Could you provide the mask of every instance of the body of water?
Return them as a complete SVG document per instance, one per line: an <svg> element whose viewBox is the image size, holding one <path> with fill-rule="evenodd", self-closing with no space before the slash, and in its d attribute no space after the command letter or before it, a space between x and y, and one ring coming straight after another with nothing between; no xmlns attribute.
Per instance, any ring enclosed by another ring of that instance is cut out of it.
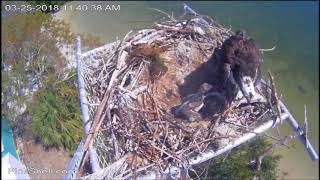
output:
<svg viewBox="0 0 320 180"><path fill-rule="evenodd" d="M231 26L234 31L241 28L247 30L250 36L257 40L262 48L270 48L276 45L275 51L265 53L263 66L264 74L269 69L273 74L277 84L279 93L288 106L289 109L300 123L303 123L304 113L304 103L307 106L310 131L309 137L317 152L319 152L319 69L319 37L318 33L319 29L319 2L237 2L203 2L199 1L186 3L199 13L204 15L208 15L214 18L220 23L228 27ZM130 29L145 27L151 25L155 21L160 21L163 15L149 8L156 8L179 15L182 11L182 2L170 2L166 1L162 2L118 2L114 1L104 2L82 2L71 2L66 5L120 5L120 10L99 12L97 11L61 11L55 15L69 23L70 23L72 31L76 33L90 33L98 36L107 43L123 37ZM285 179L319 179L318 167L320 163L312 161L298 140L290 144L294 146L291 150L285 147L280 148L277 152L283 156L280 165L281 170L287 172ZM280 128L283 135L291 133L291 129L288 124L284 123Z"/></svg>

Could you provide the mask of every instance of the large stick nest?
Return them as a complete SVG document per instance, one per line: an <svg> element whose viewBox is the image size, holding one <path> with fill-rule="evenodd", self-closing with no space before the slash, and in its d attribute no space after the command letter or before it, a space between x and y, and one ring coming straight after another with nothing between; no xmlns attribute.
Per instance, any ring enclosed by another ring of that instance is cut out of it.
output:
<svg viewBox="0 0 320 180"><path fill-rule="evenodd" d="M246 133L252 130L273 114L267 101L250 104L244 103L243 99L236 100L232 103L231 107L217 117L206 119L200 119L191 122L183 119L175 118L171 112L171 108L180 104L183 98L198 91L201 82L196 76L192 78L193 72L197 71L201 65L207 61L213 53L215 49L220 48L223 42L232 35L231 29L227 29L216 23L202 24L198 17L193 17L187 20L175 21L175 20L157 23L150 27L134 33L130 32L123 40L108 45L84 57L82 70L85 78L87 91L90 95L88 97L92 119L97 108L106 93L110 93L104 112L107 116L101 116L104 118L98 134L100 141L96 138L94 145L101 159L110 164L125 156L126 167L120 171L121 167L117 169L121 177L142 174L147 170L154 169L158 171L163 171L170 165L188 166L188 159L208 150L216 150L225 146ZM102 175L110 178L115 177L117 173L110 175ZM260 88L261 95L265 97L263 88Z"/></svg>

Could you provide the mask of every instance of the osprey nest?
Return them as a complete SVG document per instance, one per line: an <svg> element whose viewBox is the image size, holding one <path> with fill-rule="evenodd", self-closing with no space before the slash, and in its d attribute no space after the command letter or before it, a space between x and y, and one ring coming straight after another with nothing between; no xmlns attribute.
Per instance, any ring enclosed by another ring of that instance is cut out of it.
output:
<svg viewBox="0 0 320 180"><path fill-rule="evenodd" d="M150 27L136 32L130 31L123 40L111 43L83 54L81 71L85 81L90 117L93 121L91 133L95 135L92 145L97 150L99 157L103 157L110 166L116 166L110 173L111 169L98 173L97 177L113 178L114 177L129 178L146 175L149 171L164 172L169 166L175 166L187 168L192 168L189 163L190 159L209 150L215 151L226 146L244 134L250 132L261 124L275 115L272 107L274 102L265 87L258 85L256 89L260 97L259 101L248 103L245 98L237 96L223 112L204 118L185 119L175 116L173 112L174 107L181 105L189 97L203 91L209 91L205 87L206 71L201 72L201 66L207 62L215 51L220 49L225 40L234 34L231 30L223 27L208 17L187 17L185 20L172 20L154 24ZM199 103L190 104L185 111L197 111L202 102L200 97ZM207 19L209 23L204 23L203 18Z"/></svg>

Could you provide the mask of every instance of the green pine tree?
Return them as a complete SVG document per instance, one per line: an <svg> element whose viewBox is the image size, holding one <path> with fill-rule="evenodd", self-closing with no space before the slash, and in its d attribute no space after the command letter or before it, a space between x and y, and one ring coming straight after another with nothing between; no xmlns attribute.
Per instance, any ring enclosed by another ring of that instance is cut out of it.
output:
<svg viewBox="0 0 320 180"><path fill-rule="evenodd" d="M72 151L76 149L77 145L81 139L83 135L83 130L81 118L80 105L77 88L75 85L75 76L67 81L61 82L54 90L49 84L48 88L39 91L34 95L34 99L33 104L31 110L32 117L31 128L33 132L43 145L47 147L63 147L68 149Z"/></svg>

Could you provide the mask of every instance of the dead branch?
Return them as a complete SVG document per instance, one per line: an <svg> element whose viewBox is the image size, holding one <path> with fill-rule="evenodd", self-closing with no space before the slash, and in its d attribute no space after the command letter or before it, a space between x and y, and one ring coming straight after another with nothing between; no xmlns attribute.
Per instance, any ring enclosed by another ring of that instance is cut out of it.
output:
<svg viewBox="0 0 320 180"><path fill-rule="evenodd" d="M276 47L276 46L271 47L273 48L267 49L260 49L260 50L262 53L265 52L273 51Z"/></svg>
<svg viewBox="0 0 320 180"><path fill-rule="evenodd" d="M153 10L154 10L161 13L165 15L172 21L176 21L173 16L174 15L171 15L163 11L156 8L147 8Z"/></svg>
<svg viewBox="0 0 320 180"><path fill-rule="evenodd" d="M271 88L272 95L275 101L276 111L278 117L279 117L281 124L282 124L281 110L279 100L277 93L275 84L273 76L272 76L270 71L268 71L269 77L271 82L272 90Z"/></svg>
<svg viewBox="0 0 320 180"><path fill-rule="evenodd" d="M257 171L261 171L261 165L263 161L264 158L269 155L273 153L275 149L282 145L284 145L288 147L287 143L292 140L296 138L298 136L296 135L289 135L280 139L280 140L273 144L268 148L260 155L255 158L255 160L252 160L251 163L255 165ZM256 175L254 178L255 179L257 179Z"/></svg>
<svg viewBox="0 0 320 180"><path fill-rule="evenodd" d="M304 107L304 129L303 127L306 141L307 142L308 136L307 137L308 133L308 124L307 113L307 109L305 104ZM310 148L308 146L308 143L307 143L306 144L306 148Z"/></svg>

